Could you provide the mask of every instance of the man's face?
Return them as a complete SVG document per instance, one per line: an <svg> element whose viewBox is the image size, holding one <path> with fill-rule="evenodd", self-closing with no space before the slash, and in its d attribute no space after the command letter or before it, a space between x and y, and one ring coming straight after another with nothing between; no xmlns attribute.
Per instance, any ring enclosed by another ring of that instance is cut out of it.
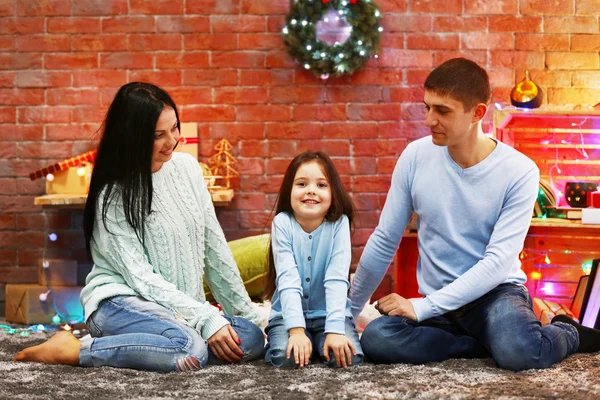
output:
<svg viewBox="0 0 600 400"><path fill-rule="evenodd" d="M460 145L470 138L476 129L479 118L475 118L475 112L477 106L470 110L465 110L462 102L451 97L446 96L442 96L426 90L424 96L424 100L426 111L425 125L430 129L433 143L440 146L449 146Z"/></svg>

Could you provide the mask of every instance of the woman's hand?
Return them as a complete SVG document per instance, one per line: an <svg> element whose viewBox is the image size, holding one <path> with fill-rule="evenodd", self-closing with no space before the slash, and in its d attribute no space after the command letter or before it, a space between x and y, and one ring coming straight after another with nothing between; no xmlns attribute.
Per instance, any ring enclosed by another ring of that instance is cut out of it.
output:
<svg viewBox="0 0 600 400"><path fill-rule="evenodd" d="M324 357L329 362L330 360L329 351L333 351L336 361L337 366L346 368L347 366L352 365L352 356L357 354L356 353L355 347L349 338L341 334L331 333L327 333L324 345Z"/></svg>
<svg viewBox="0 0 600 400"><path fill-rule="evenodd" d="M294 354L295 363L299 365L301 368L306 365L308 365L312 354L312 342L306 335L303 328L292 328L287 332L289 333L288 346L286 354L287 359L290 359L292 350Z"/></svg>
<svg viewBox="0 0 600 400"><path fill-rule="evenodd" d="M238 362L242 359L244 353L239 346L241 342L235 330L229 324L224 326L210 337L207 341L210 349L217 358L229 363Z"/></svg>

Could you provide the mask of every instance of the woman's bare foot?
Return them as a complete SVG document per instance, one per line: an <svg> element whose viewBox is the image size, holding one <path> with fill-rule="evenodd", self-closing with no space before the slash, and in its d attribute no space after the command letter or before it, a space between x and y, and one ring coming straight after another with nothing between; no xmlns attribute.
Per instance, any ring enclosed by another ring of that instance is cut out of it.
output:
<svg viewBox="0 0 600 400"><path fill-rule="evenodd" d="M21 351L15 356L14 361L21 361L25 362L29 361L50 364L58 364L79 366L80 341L70 333L65 331L61 331L54 335L47 341L41 344L27 348Z"/></svg>

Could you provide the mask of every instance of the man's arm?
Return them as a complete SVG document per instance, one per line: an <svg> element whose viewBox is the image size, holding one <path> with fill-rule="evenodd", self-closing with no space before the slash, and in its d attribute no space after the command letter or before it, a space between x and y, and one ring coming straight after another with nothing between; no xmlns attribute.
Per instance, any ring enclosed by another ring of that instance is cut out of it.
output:
<svg viewBox="0 0 600 400"><path fill-rule="evenodd" d="M413 167L412 162L414 150L409 145L400 157L392 175L391 186L377 227L369 239L362 255L351 285L350 294L352 313L356 319L369 299L382 280L395 255L405 229L413 213L412 201L410 193L411 178Z"/></svg>
<svg viewBox="0 0 600 400"><path fill-rule="evenodd" d="M518 181L512 187L507 194L497 222L494 228L483 258L453 282L423 299L411 299L418 321L422 321L454 310L477 299L499 285L505 282L511 270L512 264L517 260L530 224L532 210L539 188L539 172L537 168L532 168Z"/></svg>

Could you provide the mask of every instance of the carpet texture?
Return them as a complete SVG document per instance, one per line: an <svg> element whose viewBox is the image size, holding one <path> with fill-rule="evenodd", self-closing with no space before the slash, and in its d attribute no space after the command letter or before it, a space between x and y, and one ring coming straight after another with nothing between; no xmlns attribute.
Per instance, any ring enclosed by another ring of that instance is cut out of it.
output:
<svg viewBox="0 0 600 400"><path fill-rule="evenodd" d="M516 373L496 368L491 359L477 360L452 360L420 366L405 365L366 365L345 370L335 370L316 364L302 370L273 369L259 360L245 365L215 366L193 372L165 374L107 367L97 368L85 368L11 362L14 355L24 347L40 343L46 339L47 333L37 333L25 338L1 333L0 338L0 399L147 399L334 399L554 399L587 400L600 397L600 353L590 355L578 354L547 370L532 370Z"/></svg>

